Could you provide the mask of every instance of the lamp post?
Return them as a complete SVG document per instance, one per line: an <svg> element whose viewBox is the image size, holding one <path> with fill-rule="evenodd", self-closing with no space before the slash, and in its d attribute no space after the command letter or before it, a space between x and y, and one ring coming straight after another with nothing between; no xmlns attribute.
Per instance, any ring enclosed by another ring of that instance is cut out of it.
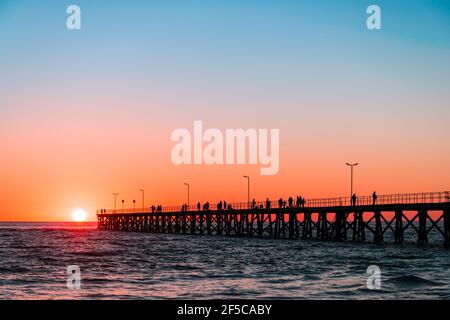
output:
<svg viewBox="0 0 450 320"><path fill-rule="evenodd" d="M351 179L350 188L350 192L351 190L350 197L354 196L353 195L353 168L359 164L360 163L346 163L347 166L350 166L351 170L351 176L350 181Z"/></svg>
<svg viewBox="0 0 450 320"><path fill-rule="evenodd" d="M190 197L190 185L189 183L185 183L183 184L187 186L187 207L189 207Z"/></svg>
<svg viewBox="0 0 450 320"><path fill-rule="evenodd" d="M118 194L119 196L119 193L113 193L114 199L114 213L116 213L116 200Z"/></svg>
<svg viewBox="0 0 450 320"><path fill-rule="evenodd" d="M247 194L248 198L247 207L248 205L247 209L251 208L250 207L250 177L246 175L242 176L247 179Z"/></svg>
<svg viewBox="0 0 450 320"><path fill-rule="evenodd" d="M133 200L134 212L136 212L136 206L135 203L136 205L136 200Z"/></svg>
<svg viewBox="0 0 450 320"><path fill-rule="evenodd" d="M145 200L144 196L145 194L143 189L140 189L140 190L142 193L142 212L146 211L145 210L145 204L144 200Z"/></svg>
<svg viewBox="0 0 450 320"><path fill-rule="evenodd" d="M124 200L122 200L122 215L124 212Z"/></svg>

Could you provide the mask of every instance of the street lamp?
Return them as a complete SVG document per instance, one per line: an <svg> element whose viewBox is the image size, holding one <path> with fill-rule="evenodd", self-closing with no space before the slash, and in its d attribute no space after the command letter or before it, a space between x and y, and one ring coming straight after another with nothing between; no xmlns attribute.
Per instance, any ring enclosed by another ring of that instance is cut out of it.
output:
<svg viewBox="0 0 450 320"><path fill-rule="evenodd" d="M114 199L114 213L116 213L116 200L118 194L119 196L119 193L113 193Z"/></svg>
<svg viewBox="0 0 450 320"><path fill-rule="evenodd" d="M122 215L124 212L124 200L122 200Z"/></svg>
<svg viewBox="0 0 450 320"><path fill-rule="evenodd" d="M247 185L248 200L247 204L248 206L248 210L250 207L250 177L246 175L242 176L247 179Z"/></svg>
<svg viewBox="0 0 450 320"><path fill-rule="evenodd" d="M140 190L142 193L142 212L146 211L145 210L145 204L144 200L145 200L144 196L145 194L143 189L140 189Z"/></svg>
<svg viewBox="0 0 450 320"><path fill-rule="evenodd" d="M133 200L134 210L133 212L136 212L136 204L135 206L136 200Z"/></svg>
<svg viewBox="0 0 450 320"><path fill-rule="evenodd" d="M187 186L187 205L189 208L190 196L190 185L189 183L185 183L183 184Z"/></svg>
<svg viewBox="0 0 450 320"><path fill-rule="evenodd" d="M353 168L359 164L360 163L346 163L347 166L350 166L351 170L351 190L350 197L354 196L353 195Z"/></svg>

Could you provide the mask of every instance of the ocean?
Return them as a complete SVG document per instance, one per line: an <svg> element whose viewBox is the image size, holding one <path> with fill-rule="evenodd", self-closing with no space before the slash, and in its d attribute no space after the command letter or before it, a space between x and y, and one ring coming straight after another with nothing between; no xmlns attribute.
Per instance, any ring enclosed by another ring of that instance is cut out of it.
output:
<svg viewBox="0 0 450 320"><path fill-rule="evenodd" d="M137 233L97 230L96 223L0 223L0 299L450 299L450 251L439 244L420 247L412 242L397 246L389 243L381 244L265 239L212 236ZM380 268L380 289L372 290L367 287L367 268L373 264ZM67 268L74 265L80 268L80 289L67 287Z"/></svg>

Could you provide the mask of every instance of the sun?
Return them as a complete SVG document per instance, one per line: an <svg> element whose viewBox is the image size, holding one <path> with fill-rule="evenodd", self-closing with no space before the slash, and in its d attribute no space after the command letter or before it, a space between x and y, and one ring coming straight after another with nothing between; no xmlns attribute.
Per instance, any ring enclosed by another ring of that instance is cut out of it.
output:
<svg viewBox="0 0 450 320"><path fill-rule="evenodd" d="M80 222L85 221L87 217L87 212L85 210L81 209L77 209L73 211L72 216L73 221Z"/></svg>

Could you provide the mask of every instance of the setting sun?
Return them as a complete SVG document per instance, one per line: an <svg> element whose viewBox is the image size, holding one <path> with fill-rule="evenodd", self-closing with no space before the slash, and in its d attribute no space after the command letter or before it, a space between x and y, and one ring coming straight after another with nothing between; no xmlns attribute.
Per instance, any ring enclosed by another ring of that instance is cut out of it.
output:
<svg viewBox="0 0 450 320"><path fill-rule="evenodd" d="M76 209L72 214L72 218L73 220L78 222L85 221L87 217L87 212L85 210L81 209Z"/></svg>

